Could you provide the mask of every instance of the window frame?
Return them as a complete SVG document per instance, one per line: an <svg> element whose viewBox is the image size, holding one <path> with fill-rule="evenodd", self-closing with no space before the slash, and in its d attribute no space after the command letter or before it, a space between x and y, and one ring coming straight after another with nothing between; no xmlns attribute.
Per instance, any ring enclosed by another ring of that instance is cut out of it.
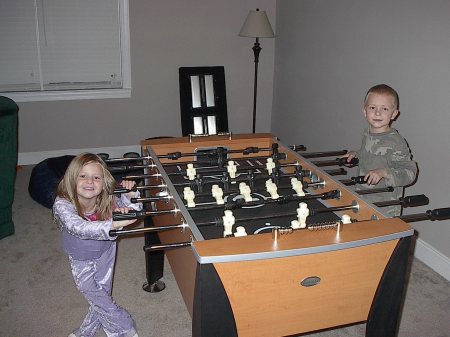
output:
<svg viewBox="0 0 450 337"><path fill-rule="evenodd" d="M0 95L7 97L17 102L57 101L66 100L104 99L113 98L127 98L131 97L131 68L130 45L129 12L129 0L118 0L119 8L120 41L121 51L122 88L112 89L98 89L45 91L9 92L0 92Z"/></svg>

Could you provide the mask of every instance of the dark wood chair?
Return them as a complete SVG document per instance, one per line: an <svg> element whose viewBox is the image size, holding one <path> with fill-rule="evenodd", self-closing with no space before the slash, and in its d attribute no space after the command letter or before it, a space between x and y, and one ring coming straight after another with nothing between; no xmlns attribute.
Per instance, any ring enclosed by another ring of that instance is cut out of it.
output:
<svg viewBox="0 0 450 337"><path fill-rule="evenodd" d="M190 134L215 134L228 131L227 108L225 83L224 66L212 66L210 67L179 67L179 74L180 106L181 111L182 135L186 136Z"/></svg>

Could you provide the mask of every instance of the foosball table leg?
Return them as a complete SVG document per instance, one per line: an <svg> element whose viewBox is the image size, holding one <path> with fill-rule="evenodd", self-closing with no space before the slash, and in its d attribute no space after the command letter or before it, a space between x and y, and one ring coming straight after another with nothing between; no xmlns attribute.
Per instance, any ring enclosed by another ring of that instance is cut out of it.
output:
<svg viewBox="0 0 450 337"><path fill-rule="evenodd" d="M377 337L381 336L388 337L393 337L397 336L397 332L407 279L407 272L410 265L410 258L412 243L412 236L401 238L387 265L373 300L366 326L366 337Z"/></svg>
<svg viewBox="0 0 450 337"><path fill-rule="evenodd" d="M146 281L143 285L143 290L147 291L152 293L159 292L165 289L165 283L160 279L163 277L164 261L164 250L157 251L145 252L146 276ZM161 243L156 233L145 233L145 246L149 246ZM151 217L146 217L144 221L144 227L149 227L153 226L153 222Z"/></svg>

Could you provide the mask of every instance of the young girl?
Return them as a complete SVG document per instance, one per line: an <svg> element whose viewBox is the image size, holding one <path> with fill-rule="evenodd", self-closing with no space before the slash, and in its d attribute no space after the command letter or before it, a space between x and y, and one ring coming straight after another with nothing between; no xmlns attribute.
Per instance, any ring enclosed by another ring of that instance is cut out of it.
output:
<svg viewBox="0 0 450 337"><path fill-rule="evenodd" d="M115 238L109 236L109 230L118 229L131 224L136 220L112 221L112 211L127 213L130 208L137 210L142 209L142 204L131 204L130 198L139 196L139 192L129 192L118 197L112 196L116 183L102 159L95 154L84 153L75 157L69 165L63 178L58 186L53 211L54 215L60 226L62 233L62 247L68 255L73 277L78 290L82 293L90 305L87 315L79 328L69 335L69 337L93 337L101 326L108 337L137 337L135 324L129 313L114 302L112 298L112 282L116 253L116 245ZM132 181L122 181L122 187L130 189L136 184Z"/></svg>

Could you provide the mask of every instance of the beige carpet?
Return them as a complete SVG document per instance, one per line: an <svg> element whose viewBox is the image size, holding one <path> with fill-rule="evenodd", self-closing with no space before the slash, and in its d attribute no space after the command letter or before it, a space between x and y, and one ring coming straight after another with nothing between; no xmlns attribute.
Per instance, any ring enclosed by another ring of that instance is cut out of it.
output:
<svg viewBox="0 0 450 337"><path fill-rule="evenodd" d="M59 231L52 221L51 212L30 199L27 189L32 166L25 166L17 173L16 192L13 213L16 233L12 236L0 240L0 337L65 337L80 324L87 310L87 304L84 299L77 291L72 280L67 260L59 246ZM120 239L113 294L116 302L129 310L136 322L140 337L191 337L191 321L167 262L164 278L167 288L163 292L155 294L146 293L141 288L145 278L145 270L142 237ZM414 259L412 267L398 337L450 337L450 283L418 260ZM316 337L355 337L364 336L365 325L362 324L308 335ZM101 330L96 336L106 336Z"/></svg>

